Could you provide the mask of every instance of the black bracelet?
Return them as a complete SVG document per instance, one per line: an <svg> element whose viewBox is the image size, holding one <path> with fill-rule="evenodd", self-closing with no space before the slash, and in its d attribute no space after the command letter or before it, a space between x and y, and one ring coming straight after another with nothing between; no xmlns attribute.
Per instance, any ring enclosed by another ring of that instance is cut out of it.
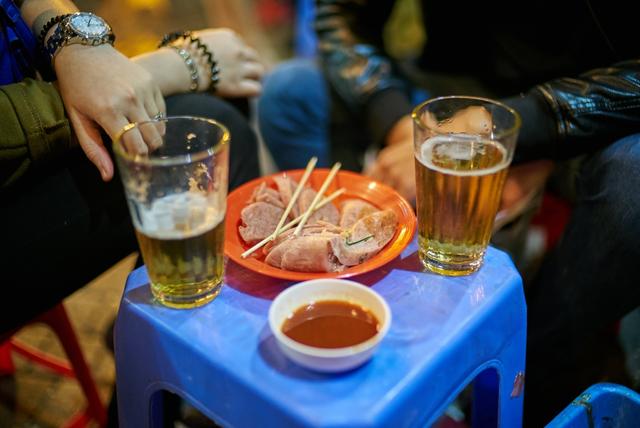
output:
<svg viewBox="0 0 640 428"><path fill-rule="evenodd" d="M70 16L72 14L62 14L64 15L59 15L52 17L49 21L45 23L37 39L38 45L43 51L46 51L44 44L45 38L47 34L51 29L55 25L60 23L64 19Z"/></svg>
<svg viewBox="0 0 640 428"><path fill-rule="evenodd" d="M211 73L209 90L215 91L217 85L219 81L219 77L220 69L213 57L213 55L208 49L205 44L203 44L199 38L193 35L191 31L178 31L164 35L158 47L164 47L174 42L179 39L189 39L190 44L195 44L196 46L195 50L201 55L206 58L207 63L209 64Z"/></svg>
<svg viewBox="0 0 640 428"><path fill-rule="evenodd" d="M188 31L174 31L176 32L169 33L164 35L161 41L158 45L158 48L165 47L179 39L184 38L188 38L192 32Z"/></svg>

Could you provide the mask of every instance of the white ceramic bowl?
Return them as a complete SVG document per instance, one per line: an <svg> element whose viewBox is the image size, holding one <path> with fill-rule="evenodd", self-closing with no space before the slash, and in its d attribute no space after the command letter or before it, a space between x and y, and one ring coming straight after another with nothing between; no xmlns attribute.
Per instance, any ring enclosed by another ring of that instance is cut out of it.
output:
<svg viewBox="0 0 640 428"><path fill-rule="evenodd" d="M277 296L271 304L269 312L269 322L270 328L284 354L298 364L309 369L322 372L337 372L352 369L364 363L371 357L379 343L387 333L391 324L391 312L385 300L377 293L368 287L352 281L337 279L317 279L299 283L289 288ZM283 324L288 316L299 308L313 302L322 300L339 300L363 306L372 312L380 323L380 328L377 334L365 341L349 347L327 349L310 346L298 342L285 335L282 331Z"/></svg>

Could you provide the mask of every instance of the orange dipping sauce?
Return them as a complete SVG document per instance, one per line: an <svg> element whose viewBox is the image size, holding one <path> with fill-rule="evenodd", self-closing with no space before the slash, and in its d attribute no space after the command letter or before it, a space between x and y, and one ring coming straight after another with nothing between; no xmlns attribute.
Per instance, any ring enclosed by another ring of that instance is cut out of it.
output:
<svg viewBox="0 0 640 428"><path fill-rule="evenodd" d="M380 327L378 319L367 309L349 302L333 300L315 302L301 307L286 319L281 328L283 333L290 338L305 345L321 348L339 348L352 346L363 342L376 335Z"/></svg>

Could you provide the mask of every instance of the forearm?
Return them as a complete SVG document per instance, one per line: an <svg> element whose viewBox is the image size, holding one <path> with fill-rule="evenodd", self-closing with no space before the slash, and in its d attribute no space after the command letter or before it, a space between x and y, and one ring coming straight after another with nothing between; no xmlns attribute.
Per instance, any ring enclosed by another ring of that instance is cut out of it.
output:
<svg viewBox="0 0 640 428"><path fill-rule="evenodd" d="M399 86L394 72L393 61L386 55L381 35L386 16L384 12L377 11L374 2L318 0L314 25L319 39L319 51L325 75L340 97L352 108L363 109L372 96L385 89ZM390 5L388 1L381 5L380 9L388 9Z"/></svg>
<svg viewBox="0 0 640 428"><path fill-rule="evenodd" d="M319 47L323 69L328 80L342 100L355 111L362 114L365 119L365 125L372 139L377 143L384 143L387 135L395 123L410 112L411 108L407 95L407 85L397 72L395 63L385 52L382 37L383 27L395 2L378 0L377 2L318 0L315 23L319 41Z"/></svg>
<svg viewBox="0 0 640 428"><path fill-rule="evenodd" d="M606 68L593 70L576 78L563 78L554 80L538 86L522 96L508 99L504 101L522 115L523 123L514 160L521 161L544 158L565 159L599 149L624 136L637 132L640 114L640 60L623 62Z"/></svg>
<svg viewBox="0 0 640 428"><path fill-rule="evenodd" d="M131 59L151 74L154 80L159 87L164 97L176 94L188 92L191 81L188 69L180 56L172 48L161 48L161 49L136 56Z"/></svg>
<svg viewBox="0 0 640 428"><path fill-rule="evenodd" d="M77 12L78 10L74 3L68 0L24 0L19 3L22 17L36 35L38 35L47 21L53 17L60 15Z"/></svg>
<svg viewBox="0 0 640 428"><path fill-rule="evenodd" d="M413 121L410 115L405 115L393 124L390 130L387 134L384 141L385 145L394 145L413 140Z"/></svg>

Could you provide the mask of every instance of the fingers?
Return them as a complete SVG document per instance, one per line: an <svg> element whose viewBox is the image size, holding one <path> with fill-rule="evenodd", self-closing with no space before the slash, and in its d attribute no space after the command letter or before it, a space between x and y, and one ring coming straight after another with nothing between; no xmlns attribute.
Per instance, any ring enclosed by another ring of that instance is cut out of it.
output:
<svg viewBox="0 0 640 428"><path fill-rule="evenodd" d="M386 167L379 162L379 158L365 171L365 175L369 176L375 180L382 181Z"/></svg>
<svg viewBox="0 0 640 428"><path fill-rule="evenodd" d="M164 135L165 129L165 124L162 120L157 122L146 123L140 126L140 130L145 143L150 150L153 151L162 145L162 135ZM160 107L158 104L157 97L147 98L145 101L145 106L144 111L138 110L137 112L142 120L130 120L133 122L145 122L151 119L156 120L161 117L165 117L165 110L163 98L160 95L161 103Z"/></svg>
<svg viewBox="0 0 640 428"><path fill-rule="evenodd" d="M260 62L259 56L256 50L250 47L250 46L246 46L241 50L239 55L241 60Z"/></svg>
<svg viewBox="0 0 640 428"><path fill-rule="evenodd" d="M134 107L129 107L128 112L124 112L120 110L112 109L104 114L100 115L97 119L98 124L100 125L114 142L123 128L132 122L149 120L149 116L146 113L143 108L134 104ZM146 155L149 151L140 133L137 129L133 129L122 136L122 143L127 153Z"/></svg>
<svg viewBox="0 0 640 428"><path fill-rule="evenodd" d="M145 123L151 121L151 117L161 112L152 97L145 100L145 108L138 107L130 113L128 118L129 122L141 124L135 129L128 131L123 137L123 142L136 151L135 154L145 155L159 147L162 142L162 137L159 129L157 123Z"/></svg>
<svg viewBox="0 0 640 428"><path fill-rule="evenodd" d="M135 122L137 118L144 120L144 117L148 120L148 116L144 115L127 113L129 118L125 117L122 113L112 110L111 114L103 114L97 118L97 122L105 131L114 142L123 128L131 122ZM122 143L126 151L133 154L147 154L148 150L143 138L137 129L132 129L132 130L122 135Z"/></svg>
<svg viewBox="0 0 640 428"><path fill-rule="evenodd" d="M437 123L436 128L440 132L457 133L487 134L491 132L492 126L492 121L491 114L483 106L470 106L459 111L448 120L441 123ZM433 118L427 117L427 124L433 124Z"/></svg>
<svg viewBox="0 0 640 428"><path fill-rule="evenodd" d="M259 81L262 80L263 75L265 70L263 65L258 62L250 61L252 62L247 62L243 64L242 69L243 74L245 78Z"/></svg>
<svg viewBox="0 0 640 428"><path fill-rule="evenodd" d="M113 163L103 143L99 127L91 120L81 115L75 110L69 110L69 117L79 143L86 156L98 169L104 181L109 181L113 176Z"/></svg>
<svg viewBox="0 0 640 428"><path fill-rule="evenodd" d="M412 147L411 143L406 145L396 145L388 146L382 150L373 165L364 173L374 179L390 186L397 190L403 196L411 200L415 197L415 190L414 161Z"/></svg>
<svg viewBox="0 0 640 428"><path fill-rule="evenodd" d="M111 109L106 113L99 116L97 120L98 123L114 141L119 135L123 128L131 123L139 123L151 121L151 117L161 114L164 116L166 109L164 100L157 88L154 88L145 96L139 98L139 101L131 103L125 108L117 109ZM126 152L138 155L147 155L150 150L154 150L161 145L164 132L164 122L143 125L130 130L121 136L121 142Z"/></svg>
<svg viewBox="0 0 640 428"><path fill-rule="evenodd" d="M237 93L232 95L238 97L251 97L260 95L262 89L262 85L260 82L253 80L245 79L238 84L238 88Z"/></svg>
<svg viewBox="0 0 640 428"><path fill-rule="evenodd" d="M467 128L469 133L489 134L492 129L492 120L491 113L485 108L481 106L472 106L467 108L466 116Z"/></svg>
<svg viewBox="0 0 640 428"><path fill-rule="evenodd" d="M163 115L161 116L166 116L166 106L164 98L159 88L157 88L154 92L153 98L154 97L155 104L158 110L157 113L161 113Z"/></svg>
<svg viewBox="0 0 640 428"><path fill-rule="evenodd" d="M155 93L155 99L157 108L158 106L159 113L161 113L163 117L167 116L166 110L166 106L164 98L159 88ZM164 121L160 121L154 126L157 128L158 132L161 136L164 136L166 131L166 125ZM155 149L159 146L153 146L150 148Z"/></svg>
<svg viewBox="0 0 640 428"><path fill-rule="evenodd" d="M407 174L404 177L401 183L398 184L398 190L401 195L410 201L416 198L416 186L415 177L412 173L411 175Z"/></svg>

